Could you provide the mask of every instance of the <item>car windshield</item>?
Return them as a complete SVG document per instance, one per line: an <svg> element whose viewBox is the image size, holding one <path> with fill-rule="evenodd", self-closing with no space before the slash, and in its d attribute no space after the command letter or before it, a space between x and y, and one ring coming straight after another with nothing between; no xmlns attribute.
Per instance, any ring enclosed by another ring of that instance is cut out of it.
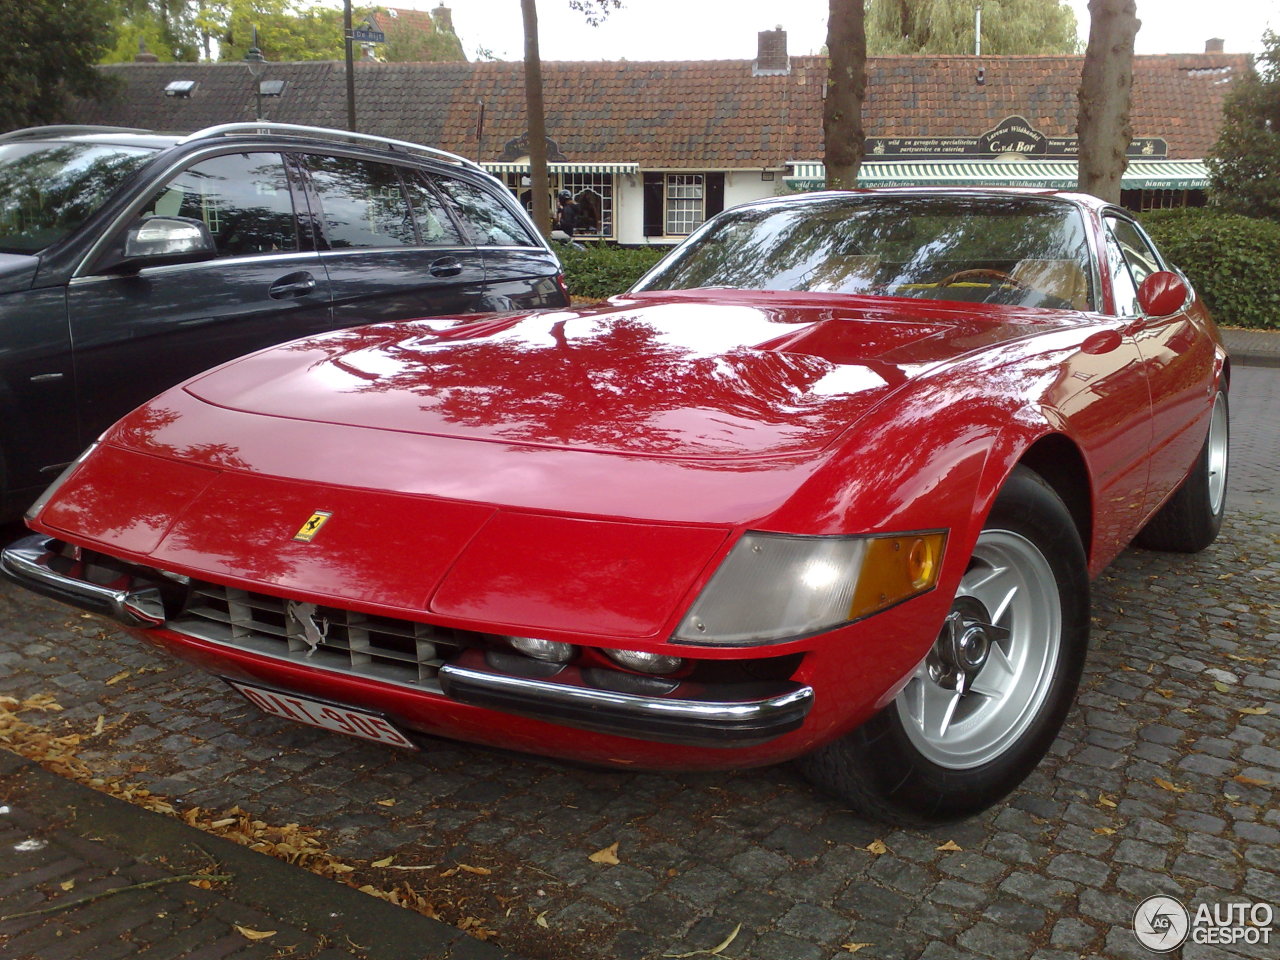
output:
<svg viewBox="0 0 1280 960"><path fill-rule="evenodd" d="M100 207L121 182L155 154L155 148L82 143L19 142L0 145L0 252L26 254L39 252L67 236Z"/></svg>
<svg viewBox="0 0 1280 960"><path fill-rule="evenodd" d="M641 281L635 290L672 290L717 287L845 293L1027 305L1064 309L1093 310L1094 296L1086 235L1081 215L1072 204L1039 198L987 196L869 196L856 194L750 207L724 213Z"/></svg>

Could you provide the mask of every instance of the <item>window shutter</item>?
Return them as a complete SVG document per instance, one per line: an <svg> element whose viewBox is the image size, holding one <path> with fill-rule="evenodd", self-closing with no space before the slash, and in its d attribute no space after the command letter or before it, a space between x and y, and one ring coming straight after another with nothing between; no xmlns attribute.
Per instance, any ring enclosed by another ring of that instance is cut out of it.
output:
<svg viewBox="0 0 1280 960"><path fill-rule="evenodd" d="M664 235L664 190L665 176L661 173L643 173L643 232L646 237L660 237Z"/></svg>
<svg viewBox="0 0 1280 960"><path fill-rule="evenodd" d="M720 172L705 173L705 218L709 219L724 210L724 204L725 173Z"/></svg>

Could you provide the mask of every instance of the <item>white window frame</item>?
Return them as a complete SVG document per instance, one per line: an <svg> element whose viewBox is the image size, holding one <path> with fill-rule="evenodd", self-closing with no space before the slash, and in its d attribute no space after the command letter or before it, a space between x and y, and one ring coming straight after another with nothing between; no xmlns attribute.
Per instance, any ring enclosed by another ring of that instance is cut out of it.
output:
<svg viewBox="0 0 1280 960"><path fill-rule="evenodd" d="M706 220L706 174L669 173L664 175L663 212L664 236L687 236Z"/></svg>

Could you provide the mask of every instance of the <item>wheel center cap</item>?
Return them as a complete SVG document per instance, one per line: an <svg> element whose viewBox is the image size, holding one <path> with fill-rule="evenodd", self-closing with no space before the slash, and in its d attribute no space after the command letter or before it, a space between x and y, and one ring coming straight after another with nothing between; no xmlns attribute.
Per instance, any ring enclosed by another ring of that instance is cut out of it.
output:
<svg viewBox="0 0 1280 960"><path fill-rule="evenodd" d="M930 658L930 673L941 686L963 692L967 690L986 664L993 643L1005 632L990 622L991 617L983 604L971 597L958 597L945 622Z"/></svg>

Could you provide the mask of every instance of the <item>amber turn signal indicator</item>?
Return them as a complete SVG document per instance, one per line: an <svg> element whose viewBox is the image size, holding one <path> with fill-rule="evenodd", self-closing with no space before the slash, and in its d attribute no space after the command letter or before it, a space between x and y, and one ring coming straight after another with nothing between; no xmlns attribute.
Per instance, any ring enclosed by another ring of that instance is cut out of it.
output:
<svg viewBox="0 0 1280 960"><path fill-rule="evenodd" d="M868 542L850 609L850 619L862 618L933 588L939 576L946 535L943 531L874 538Z"/></svg>

